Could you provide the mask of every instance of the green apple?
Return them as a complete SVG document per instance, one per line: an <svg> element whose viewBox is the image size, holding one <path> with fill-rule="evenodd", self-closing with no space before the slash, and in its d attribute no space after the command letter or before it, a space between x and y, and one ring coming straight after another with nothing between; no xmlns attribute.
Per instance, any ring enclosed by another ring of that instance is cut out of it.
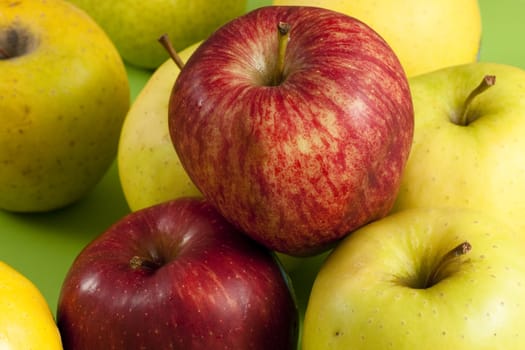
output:
<svg viewBox="0 0 525 350"><path fill-rule="evenodd" d="M481 37L481 15L478 0L395 0L354 0L350 1L340 0L273 0L273 5L306 5L324 7L350 15L363 21L376 30L390 45L398 56L408 76L413 76L449 66L474 62L477 58Z"/></svg>
<svg viewBox="0 0 525 350"><path fill-rule="evenodd" d="M122 60L113 44L102 29L86 14L65 1L26 0L22 1L0 1L0 206L6 210L24 212L48 211L68 205L84 196L103 176L115 158L121 126L130 104L130 94L127 74Z"/></svg>
<svg viewBox="0 0 525 350"><path fill-rule="evenodd" d="M521 328L525 321L525 259L523 255L524 237L492 217L473 210L416 208L393 214L357 230L338 245L323 265L314 283L305 316L302 342L303 350L345 349L362 350L392 349L401 350L423 349L428 350L457 349L466 350L525 349L525 334Z"/></svg>
<svg viewBox="0 0 525 350"><path fill-rule="evenodd" d="M147 207L175 198L189 196L202 196L193 183L182 166L169 135L168 126L168 106L171 90L180 70L173 60L168 59L154 72L133 103L127 115L122 128L119 144L117 158L120 181L127 203L132 211ZM191 55L200 43L196 43L183 50L179 54L181 60L186 61Z"/></svg>
<svg viewBox="0 0 525 350"><path fill-rule="evenodd" d="M402 179L394 211L415 207L466 207L486 211L516 226L518 230L525 230L525 98L525 71L513 66L491 63L473 63L443 69L410 79L415 112L415 124L413 146ZM484 76L495 76L495 84L490 87L490 80L486 81Z"/></svg>
<svg viewBox="0 0 525 350"><path fill-rule="evenodd" d="M157 39L166 32L173 42L174 47L178 51L194 43L204 39L220 26L230 20L246 12L247 0L224 0L220 1L198 0L150 0L146 1L128 0L109 1L89 0L69 0L90 14L106 31L115 44L124 60L134 65L145 68L156 68L168 58L166 51L158 44Z"/></svg>

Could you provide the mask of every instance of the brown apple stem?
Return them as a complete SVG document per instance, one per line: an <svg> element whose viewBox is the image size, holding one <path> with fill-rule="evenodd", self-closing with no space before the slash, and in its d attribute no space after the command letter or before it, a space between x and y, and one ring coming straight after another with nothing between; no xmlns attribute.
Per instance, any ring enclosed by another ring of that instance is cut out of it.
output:
<svg viewBox="0 0 525 350"><path fill-rule="evenodd" d="M278 49L277 64L275 70L275 74L273 84L275 86L279 85L282 83L284 76L284 65L286 52L288 44L290 37L290 33L291 24L284 22L278 22Z"/></svg>
<svg viewBox="0 0 525 350"><path fill-rule="evenodd" d="M160 266L160 264L156 262L149 259L138 256L133 256L130 260L129 265L130 263L130 266L133 270L142 269L157 270Z"/></svg>
<svg viewBox="0 0 525 350"><path fill-rule="evenodd" d="M8 52L1 47L0 48L0 59L7 59L11 58L11 57Z"/></svg>
<svg viewBox="0 0 525 350"><path fill-rule="evenodd" d="M166 50L171 58L173 60L180 70L182 70L185 64L184 63L174 48L167 34L163 34L158 40L161 44Z"/></svg>
<svg viewBox="0 0 525 350"><path fill-rule="evenodd" d="M437 283L441 279L440 274L444 271L446 267L450 266L450 264L459 262L461 257L465 255L471 251L472 247L469 242L465 241L452 249L443 256L439 262L437 268L430 274L426 284L427 288Z"/></svg>
<svg viewBox="0 0 525 350"><path fill-rule="evenodd" d="M456 124L462 126L466 126L468 125L480 117L480 113L469 113L469 108L473 100L479 95L495 84L496 80L496 76L492 75L485 75L481 82L468 96L464 102L462 112L457 121Z"/></svg>

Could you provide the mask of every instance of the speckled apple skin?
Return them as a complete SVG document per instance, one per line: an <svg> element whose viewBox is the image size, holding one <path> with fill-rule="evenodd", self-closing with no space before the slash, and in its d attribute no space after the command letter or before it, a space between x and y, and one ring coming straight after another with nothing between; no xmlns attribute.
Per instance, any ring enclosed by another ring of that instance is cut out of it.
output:
<svg viewBox="0 0 525 350"><path fill-rule="evenodd" d="M266 7L254 11L224 26L199 47L180 74L173 89L169 109L169 124L172 140L186 170L196 185L224 216L256 240L275 250L293 255L307 255L319 252L361 225L386 215L391 208L399 187L399 179L408 156L413 134L413 109L406 76L391 48L372 30L363 23L342 14L318 8ZM284 80L276 86L269 86L270 78L275 70L278 48L277 24L282 21L289 23L291 28L284 66Z"/></svg>
<svg viewBox="0 0 525 350"><path fill-rule="evenodd" d="M197 199L184 198L166 202L137 211L123 218L87 246L76 258L66 276L60 294L57 311L57 323L62 335L64 350L90 350L99 349L132 350L146 349L209 350L268 350L293 350L297 348L298 326L298 313L290 287L273 255L266 249L239 232L208 203ZM130 261L136 255L159 265L155 268L131 268Z"/></svg>
<svg viewBox="0 0 525 350"><path fill-rule="evenodd" d="M130 103L129 88L125 67L116 49L100 27L85 14L66 2L60 1L26 0L18 1L0 0L0 33L18 30L34 37L29 54L0 60L0 208L20 212L48 211L68 205L83 197L102 177L112 162L116 154L120 129Z"/></svg>
<svg viewBox="0 0 525 350"><path fill-rule="evenodd" d="M516 350L525 348L525 339L522 326L525 321L525 260L523 256L524 236L490 215L471 209L448 208L444 209L414 208L390 215L358 230L339 244L322 266L313 285L305 315L302 342L302 350L354 349L359 350L393 349L402 350L424 349L429 350L455 349L498 350ZM471 251L444 265L440 262L444 255L462 242L470 242ZM441 264L442 267L435 284L426 286L422 283Z"/></svg>
<svg viewBox="0 0 525 350"><path fill-rule="evenodd" d="M398 197L394 206L395 212L417 207L458 207L482 210L505 221L521 232L525 232L525 117L525 73L523 69L505 64L481 62L450 67L412 78L410 82L415 112L415 128L413 145L402 179ZM485 75L492 75L496 77L494 85L473 100L466 114L479 116L476 120L465 126L460 126L451 121L463 112L463 105L468 96L480 83Z"/></svg>

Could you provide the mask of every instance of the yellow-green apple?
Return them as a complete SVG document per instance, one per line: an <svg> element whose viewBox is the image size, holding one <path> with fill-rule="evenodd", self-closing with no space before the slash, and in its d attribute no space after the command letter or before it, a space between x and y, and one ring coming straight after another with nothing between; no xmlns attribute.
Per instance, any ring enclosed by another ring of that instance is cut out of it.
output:
<svg viewBox="0 0 525 350"><path fill-rule="evenodd" d="M36 286L27 278L8 264L0 261L0 349L13 350L33 349L52 350L62 350L61 338L53 316L45 299Z"/></svg>
<svg viewBox="0 0 525 350"><path fill-rule="evenodd" d="M306 5L323 7L341 12L356 17L369 25L382 35L395 51L409 76L417 75L453 65L469 63L476 61L480 46L482 23L479 5L477 0L399 0L395 1L387 0L354 0L350 1L338 0L273 0L273 5Z"/></svg>
<svg viewBox="0 0 525 350"><path fill-rule="evenodd" d="M168 58L166 51L157 43L157 39L164 33L168 34L177 50L181 50L196 42L204 39L221 25L245 12L247 5L247 0L224 0L220 1L198 0L186 0L182 1L160 0L137 1L133 0L106 1L92 0L69 0L91 15L106 31L115 44L125 61L137 66L145 68L156 68Z"/></svg>
<svg viewBox="0 0 525 350"><path fill-rule="evenodd" d="M216 211L214 207L201 199L180 198L130 213L85 247L76 258L65 278L58 301L57 320L65 349L85 350L100 349L128 350L141 349L265 349L296 349L298 329L298 312L290 285L275 256L268 250L239 232Z"/></svg>
<svg viewBox="0 0 525 350"><path fill-rule="evenodd" d="M127 115L122 128L117 157L120 182L128 205L133 211L179 197L188 197L200 196L200 193L191 180L182 166L171 141L168 129L168 104L172 87L179 73L179 68L170 58L160 66L152 75L133 103ZM186 61L200 43L197 43L181 51L179 55L182 60Z"/></svg>
<svg viewBox="0 0 525 350"><path fill-rule="evenodd" d="M321 8L272 6L257 9L226 24L201 44L187 62L175 83L170 100L168 124L172 141L186 171L201 193L229 220L254 239L272 249L290 255L311 255L323 251L355 228L386 215L393 205L412 140L413 124L413 110L407 78L395 54L385 41L365 24L349 16Z"/></svg>
<svg viewBox="0 0 525 350"><path fill-rule="evenodd" d="M315 280L305 315L302 342L302 350L347 349L363 350L392 349L404 350L421 349L431 350L452 349L472 350L493 349L517 350L525 348L525 336L520 326L525 323L525 260L523 256L524 236L485 213L467 209L443 209L417 208L393 214L359 229L340 243L326 260Z"/></svg>
<svg viewBox="0 0 525 350"><path fill-rule="evenodd" d="M65 206L81 198L99 181L115 158L120 130L130 102L128 79L124 65L115 47L100 27L86 14L67 2L59 0L48 1L38 0L10 1L2 0L0 4L0 159L0 208L21 212L50 210Z"/></svg>
<svg viewBox="0 0 525 350"><path fill-rule="evenodd" d="M525 230L525 137L525 99L525 71L513 66L491 63L475 63L447 68L413 78L410 82L415 112L415 126L413 147L402 178L399 194L394 207L394 211L415 207L435 206L472 208L485 211L506 221L521 231Z"/></svg>

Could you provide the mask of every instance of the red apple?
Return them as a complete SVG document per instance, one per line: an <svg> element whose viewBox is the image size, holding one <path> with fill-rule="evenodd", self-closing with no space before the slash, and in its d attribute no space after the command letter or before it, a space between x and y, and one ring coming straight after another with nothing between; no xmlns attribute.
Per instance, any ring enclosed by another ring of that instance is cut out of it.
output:
<svg viewBox="0 0 525 350"><path fill-rule="evenodd" d="M169 127L172 140L184 167L195 184L224 217L259 242L274 250L292 255L311 255L325 249L353 230L388 213L396 197L413 137L413 109L407 78L395 54L386 42L368 26L352 17L324 9L309 7L265 7L253 11L226 24L206 40L189 59L174 85L169 106Z"/></svg>
<svg viewBox="0 0 525 350"><path fill-rule="evenodd" d="M66 276L58 302L57 323L63 339L64 349L123 349L127 350L142 349L295 349L297 341L298 312L288 284L276 259L267 249L240 233L207 203L196 199L178 199L129 214L84 248L75 260Z"/></svg>

